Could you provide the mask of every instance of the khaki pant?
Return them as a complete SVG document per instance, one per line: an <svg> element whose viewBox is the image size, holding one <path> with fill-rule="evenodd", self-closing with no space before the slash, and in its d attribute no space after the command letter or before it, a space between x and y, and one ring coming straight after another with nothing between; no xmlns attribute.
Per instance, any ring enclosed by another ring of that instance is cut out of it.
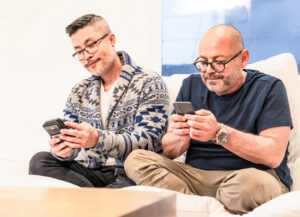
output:
<svg viewBox="0 0 300 217"><path fill-rule="evenodd" d="M243 214L248 212L260 205L288 191L286 187L278 178L273 169L262 171L254 168L250 168L238 170L224 171L211 171L198 169L183 163L177 162L166 158L154 152L143 150L134 150L128 157L125 162L125 169L127 176L133 180L136 184L163 188L189 194L214 197L222 203L228 211L237 214Z"/></svg>

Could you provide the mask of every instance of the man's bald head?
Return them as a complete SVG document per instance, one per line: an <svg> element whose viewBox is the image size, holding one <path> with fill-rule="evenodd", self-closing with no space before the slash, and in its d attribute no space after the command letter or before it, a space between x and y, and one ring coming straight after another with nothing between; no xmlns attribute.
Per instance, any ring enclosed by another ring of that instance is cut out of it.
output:
<svg viewBox="0 0 300 217"><path fill-rule="evenodd" d="M244 45L243 41L242 36L239 30L234 27L230 25L222 24L213 27L208 30L204 35L200 41L200 48L204 43L204 45L210 43L209 46L215 46L210 48L214 48L217 47L220 48L227 48L231 50L236 50L236 51L244 49Z"/></svg>
<svg viewBox="0 0 300 217"><path fill-rule="evenodd" d="M202 64L201 78L210 91L214 91L217 95L230 94L237 90L243 83L246 77L246 73L242 69L248 64L249 56L249 52L244 47L243 40L240 32L233 26L222 24L213 27L206 32L200 41L199 48L199 56L197 59L198 63ZM214 68L219 66L219 69Z"/></svg>

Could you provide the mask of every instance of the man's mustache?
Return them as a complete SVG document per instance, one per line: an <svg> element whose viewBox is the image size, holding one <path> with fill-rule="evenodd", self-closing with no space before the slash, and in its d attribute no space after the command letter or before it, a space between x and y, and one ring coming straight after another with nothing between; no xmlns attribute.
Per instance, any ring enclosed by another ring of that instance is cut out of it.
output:
<svg viewBox="0 0 300 217"><path fill-rule="evenodd" d="M101 58L99 58L95 60L89 60L85 65L85 67L89 67L91 65L101 60Z"/></svg>
<svg viewBox="0 0 300 217"><path fill-rule="evenodd" d="M217 74L208 74L204 76L204 78L205 80L210 79L222 79L225 77L223 75Z"/></svg>

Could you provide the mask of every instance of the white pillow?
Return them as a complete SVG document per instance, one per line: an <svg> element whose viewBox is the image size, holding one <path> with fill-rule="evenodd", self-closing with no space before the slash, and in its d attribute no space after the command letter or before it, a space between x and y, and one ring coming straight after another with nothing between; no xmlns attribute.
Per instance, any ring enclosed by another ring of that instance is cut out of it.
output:
<svg viewBox="0 0 300 217"><path fill-rule="evenodd" d="M274 76L282 80L286 88L294 127L292 131L291 130L289 152L288 165L291 171L291 175L293 179L294 183L292 186L292 190L300 189L300 164L299 160L300 152L300 132L299 134L300 126L300 81L298 73L298 69L296 61L293 55L289 53L285 53L248 65L246 68L256 69L260 71Z"/></svg>
<svg viewBox="0 0 300 217"><path fill-rule="evenodd" d="M294 162L300 155L300 150L299 142L299 137L300 123L299 119L300 111L300 85L297 64L293 55L288 53L284 53L252 64L250 64L245 68L252 69L256 69L264 73L269 74L278 78L282 80L286 88L288 96L293 122L294 127L291 133L290 140L290 149L289 162Z"/></svg>
<svg viewBox="0 0 300 217"><path fill-rule="evenodd" d="M251 212L247 214L243 215L243 217L299 217L300 215L300 209L299 205L300 195L300 191L296 191L294 192L290 192L288 193L275 198L260 206L256 208Z"/></svg>

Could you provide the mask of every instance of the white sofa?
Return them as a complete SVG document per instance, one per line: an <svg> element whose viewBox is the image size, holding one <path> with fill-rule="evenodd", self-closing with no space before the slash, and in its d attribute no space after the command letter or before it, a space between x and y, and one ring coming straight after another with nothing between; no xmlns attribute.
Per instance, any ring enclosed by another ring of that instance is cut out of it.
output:
<svg viewBox="0 0 300 217"><path fill-rule="evenodd" d="M300 141L300 80L298 74L297 65L294 57L290 54L283 54L252 64L247 67L260 70L266 73L271 74L282 79L287 89L294 127L291 134L289 150L290 152L288 166L289 166L294 183L292 186L292 192L276 198L257 208L251 212L243 216L248 217L267 217L272 216L289 217L300 216L300 207L298 204L300 200ZM0 181L0 186L28 186L51 187L78 187L69 183L50 178L37 176L28 176L28 158L21 159L17 157L8 156L10 157L0 158L0 170L2 174ZM231 216L218 201L211 197L193 196L177 193L177 217L188 217L195 216L199 217L208 216ZM181 85L182 80L189 75L174 75L170 77L164 77L170 92L171 101L173 102ZM166 190L142 186L134 186L125 189L138 190L164 191ZM35 152L35 147L31 147L28 143L28 152Z"/></svg>

